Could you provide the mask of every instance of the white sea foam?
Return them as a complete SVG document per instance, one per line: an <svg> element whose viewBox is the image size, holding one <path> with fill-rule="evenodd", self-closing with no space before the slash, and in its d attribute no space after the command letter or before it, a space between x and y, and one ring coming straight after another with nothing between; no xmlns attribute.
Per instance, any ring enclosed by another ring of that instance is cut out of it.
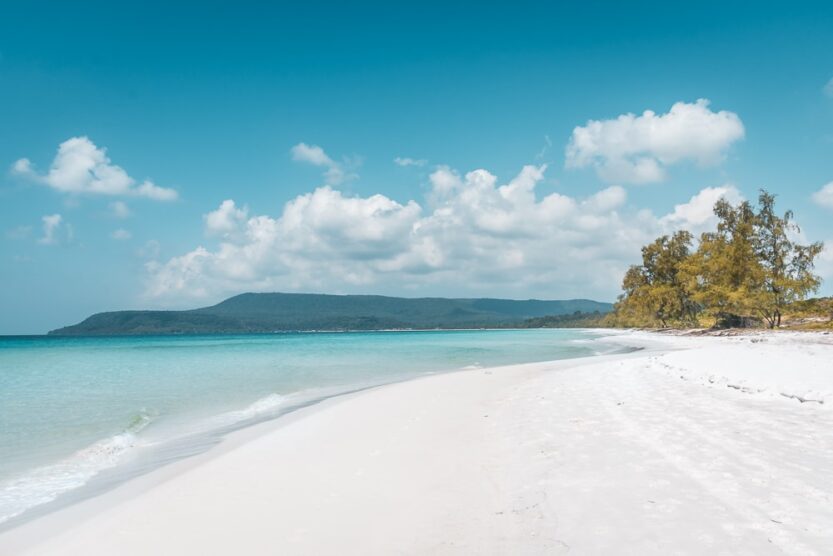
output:
<svg viewBox="0 0 833 556"><path fill-rule="evenodd" d="M143 429L157 416L156 412L142 409L121 433L98 441L76 452L70 456L54 464L40 467L21 475L0 482L0 524L22 513L30 508L50 502L62 494L83 485L102 470L115 467L127 452L139 444L138 433Z"/></svg>
<svg viewBox="0 0 833 556"><path fill-rule="evenodd" d="M273 393L255 401L243 409L226 412L194 423L185 428L151 441L139 438L139 433L159 415L155 411L141 410L121 433L98 441L78 451L57 463L40 467L18 476L0 482L0 524L21 514L31 508L53 501L60 495L83 486L102 471L113 468L123 461L130 450L140 447L148 447L175 440L180 437L197 435L221 430L251 421L265 419L276 416L289 397Z"/></svg>
<svg viewBox="0 0 833 556"><path fill-rule="evenodd" d="M634 348L615 342L610 335L599 335L598 337L584 338L578 338L570 340L569 343L575 345L585 347L592 349L594 355L609 355L625 351L629 351Z"/></svg>
<svg viewBox="0 0 833 556"><path fill-rule="evenodd" d="M271 417L277 413L286 403L291 396L288 396L272 393L255 401L243 409L230 411L208 418L194 424L189 428L189 432L193 433L197 433L216 430L253 420Z"/></svg>

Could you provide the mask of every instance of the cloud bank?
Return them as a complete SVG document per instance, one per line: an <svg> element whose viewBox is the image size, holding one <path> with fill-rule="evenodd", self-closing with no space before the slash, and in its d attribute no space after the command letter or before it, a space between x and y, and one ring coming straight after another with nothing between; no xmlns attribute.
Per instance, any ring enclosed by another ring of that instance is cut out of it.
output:
<svg viewBox="0 0 833 556"><path fill-rule="evenodd" d="M223 201L217 209L204 215L205 229L206 234L210 236L229 237L239 229L241 223L245 221L249 210L244 207L243 209L238 208L233 200L229 199Z"/></svg>
<svg viewBox="0 0 833 556"><path fill-rule="evenodd" d="M731 145L745 136L744 126L737 114L726 111L712 112L707 99L700 99L694 103L676 102L667 114L658 114L647 109L642 115L626 114L610 120L591 120L584 126L576 127L566 148L566 168L593 167L601 179L611 182L628 183L648 183L664 181L668 167L684 161L692 161L702 166L715 165L722 161Z"/></svg>
<svg viewBox="0 0 833 556"><path fill-rule="evenodd" d="M709 187L705 188L692 197L687 203L676 205L672 212L660 218L659 222L664 229L686 229L697 236L703 232L713 229L716 225L717 219L713 212L713 208L716 202L722 198L734 204L736 204L744 199L738 190L732 184L719 187Z"/></svg>
<svg viewBox="0 0 833 556"><path fill-rule="evenodd" d="M147 297L161 303L186 305L244 291L407 292L410 288L417 294L469 295L503 293L506 297L591 296L613 299L624 271L638 256L640 247L648 240L679 227L708 226L711 200L738 194L732 187L705 189L686 203L677 206L671 214L659 217L646 210L628 208L626 190L614 185L580 199L554 192L539 196L536 191L544 178L546 166L527 165L506 184L483 168L462 174L448 167L438 167L430 176L430 190L422 204L412 200L402 203L380 194L365 197L349 196L327 185L290 200L277 215L251 215L229 198L203 217L206 235L219 238L215 247L202 246L168 260L147 262Z"/></svg>
<svg viewBox="0 0 833 556"><path fill-rule="evenodd" d="M174 189L160 187L148 180L139 183L120 167L112 163L104 148L98 148L88 137L72 137L59 145L58 151L46 174L38 173L28 158L19 159L12 165L12 172L35 182L44 184L62 193L119 196L130 196L143 197L158 201L171 201L177 199L178 195Z"/></svg>

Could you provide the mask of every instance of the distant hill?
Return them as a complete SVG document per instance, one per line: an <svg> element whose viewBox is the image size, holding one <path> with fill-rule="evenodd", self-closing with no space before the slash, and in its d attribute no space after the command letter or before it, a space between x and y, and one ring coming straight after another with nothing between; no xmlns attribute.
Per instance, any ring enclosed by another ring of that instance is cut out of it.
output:
<svg viewBox="0 0 833 556"><path fill-rule="evenodd" d="M120 311L95 314L78 324L51 331L49 335L130 335L232 333L261 333L285 331L410 329L503 327L522 324L532 318L580 313L606 313L612 310L612 304L587 300L520 300L488 299L404 298L368 295L337 295L270 293L244 293L210 307L179 311Z"/></svg>

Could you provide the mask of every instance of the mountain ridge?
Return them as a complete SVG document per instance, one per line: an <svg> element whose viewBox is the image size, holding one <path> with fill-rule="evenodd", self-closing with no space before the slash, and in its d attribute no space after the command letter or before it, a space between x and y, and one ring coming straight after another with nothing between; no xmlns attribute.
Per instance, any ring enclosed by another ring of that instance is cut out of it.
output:
<svg viewBox="0 0 833 556"><path fill-rule="evenodd" d="M447 298L435 297L407 298L373 295L299 294L298 293L242 293L208 307L186 310L136 310L95 313L79 323L49 331L54 336L243 333L258 333L319 330L325 331L399 329L472 328L507 327L537 317L565 315L576 313L605 313L612 310L612 304L584 299L556 300L516 300L493 298Z"/></svg>

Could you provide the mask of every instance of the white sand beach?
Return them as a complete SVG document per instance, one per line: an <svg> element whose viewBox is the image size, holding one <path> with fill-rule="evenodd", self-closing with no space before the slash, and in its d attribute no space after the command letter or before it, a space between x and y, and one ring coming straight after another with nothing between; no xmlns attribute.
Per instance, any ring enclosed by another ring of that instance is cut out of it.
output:
<svg viewBox="0 0 833 556"><path fill-rule="evenodd" d="M208 453L164 467L112 490L0 534L0 554L92 555L271 554L832 554L833 545L833 334L764 333L727 337L697 337L624 332L618 340L649 348L631 354L463 371L413 380L337 398L235 434Z"/></svg>

